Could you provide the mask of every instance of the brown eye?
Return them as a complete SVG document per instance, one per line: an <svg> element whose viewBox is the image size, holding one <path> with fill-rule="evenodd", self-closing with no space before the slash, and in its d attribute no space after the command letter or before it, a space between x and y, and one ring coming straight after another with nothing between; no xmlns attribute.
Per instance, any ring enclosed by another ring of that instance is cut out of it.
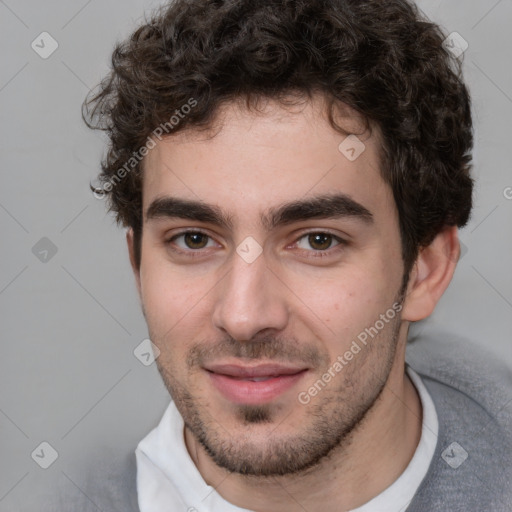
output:
<svg viewBox="0 0 512 512"><path fill-rule="evenodd" d="M300 249L304 256L308 258L321 258L334 256L344 249L349 245L345 240L328 232L319 231L313 232L305 233L297 239L294 245L296 248Z"/></svg>
<svg viewBox="0 0 512 512"><path fill-rule="evenodd" d="M313 234L308 234L308 242L312 248L319 250L328 250L333 240L333 236L329 234L325 233L317 233Z"/></svg>
<svg viewBox="0 0 512 512"><path fill-rule="evenodd" d="M198 232L188 232L183 235L184 237L184 241L187 247L191 249L203 249L206 245L208 240L208 236L202 233Z"/></svg>
<svg viewBox="0 0 512 512"><path fill-rule="evenodd" d="M310 252L317 252L326 251L333 247L333 243L333 242L337 242L334 245L338 245L343 241L335 236L329 233L325 232L310 232L312 233L307 233L300 237L296 245L301 249L306 250ZM315 251L311 251L312 248Z"/></svg>
<svg viewBox="0 0 512 512"><path fill-rule="evenodd" d="M200 252L201 249L204 249L215 245L213 239L205 233L198 231L184 231L177 234L166 241L166 245L173 250L184 253Z"/></svg>

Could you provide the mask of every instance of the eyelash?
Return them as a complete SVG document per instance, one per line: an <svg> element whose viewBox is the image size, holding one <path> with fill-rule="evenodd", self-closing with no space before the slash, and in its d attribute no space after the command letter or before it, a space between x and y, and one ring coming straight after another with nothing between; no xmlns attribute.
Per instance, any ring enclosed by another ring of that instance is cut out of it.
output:
<svg viewBox="0 0 512 512"><path fill-rule="evenodd" d="M320 258L330 256L332 252L337 252L336 248L341 249L348 244L345 240L327 231L312 231L303 233L295 240L294 245L307 236L321 234L331 236L333 240L338 242L338 245L325 250L311 250L313 251L302 250L313 254L307 258ZM204 236L211 240L214 238L202 231L198 230L185 230L173 235L173 236L164 242L166 246L170 247L173 252L191 257L203 257L203 249L193 249L185 250L172 247L172 243L178 238L187 234L199 234Z"/></svg>

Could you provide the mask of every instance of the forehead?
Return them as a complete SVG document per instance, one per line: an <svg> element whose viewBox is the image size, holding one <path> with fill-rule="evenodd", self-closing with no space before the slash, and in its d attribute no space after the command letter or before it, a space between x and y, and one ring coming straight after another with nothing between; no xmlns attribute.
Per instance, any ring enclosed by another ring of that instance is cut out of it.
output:
<svg viewBox="0 0 512 512"><path fill-rule="evenodd" d="M208 132L192 128L171 135L158 142L145 158L143 165L143 206L145 219L148 208L156 199L168 196L214 205L236 222L246 220L254 224L267 217L263 214L282 204L330 194L343 194L372 212L379 214L395 214L394 202L390 188L380 176L379 160L380 136L378 129L365 132L363 120L347 107L335 111L335 122L351 135L337 131L331 125L327 117L326 104L322 99L315 98L290 108L274 101L268 101L257 111L250 110L238 103L225 104L218 112L215 123Z"/></svg>

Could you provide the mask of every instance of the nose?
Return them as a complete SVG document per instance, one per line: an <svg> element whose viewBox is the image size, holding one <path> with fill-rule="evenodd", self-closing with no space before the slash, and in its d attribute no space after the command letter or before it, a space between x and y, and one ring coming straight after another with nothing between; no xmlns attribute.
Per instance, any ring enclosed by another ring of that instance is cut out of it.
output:
<svg viewBox="0 0 512 512"><path fill-rule="evenodd" d="M228 273L216 288L215 304L212 319L215 327L225 331L233 338L241 342L250 340L261 331L268 329L281 331L287 326L289 310L286 300L286 287L273 270L268 267L263 252L253 263L248 263L236 253L232 257Z"/></svg>

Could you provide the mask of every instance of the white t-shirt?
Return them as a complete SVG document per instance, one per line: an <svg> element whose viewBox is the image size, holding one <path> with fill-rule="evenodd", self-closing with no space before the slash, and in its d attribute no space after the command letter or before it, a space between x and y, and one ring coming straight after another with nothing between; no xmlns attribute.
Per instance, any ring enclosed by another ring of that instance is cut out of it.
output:
<svg viewBox="0 0 512 512"><path fill-rule="evenodd" d="M184 422L174 403L171 402L157 427L141 440L136 449L137 471L137 489L140 512L161 512L165 510L176 512L248 512L248 510L234 506L227 501L205 482L187 451L184 438ZM422 432L419 444L408 466L397 480L386 489L367 503L350 512L401 512L406 510L426 474L435 451L438 433L438 419L434 404L419 375L406 365L406 370L417 390L421 400L423 413Z"/></svg>

